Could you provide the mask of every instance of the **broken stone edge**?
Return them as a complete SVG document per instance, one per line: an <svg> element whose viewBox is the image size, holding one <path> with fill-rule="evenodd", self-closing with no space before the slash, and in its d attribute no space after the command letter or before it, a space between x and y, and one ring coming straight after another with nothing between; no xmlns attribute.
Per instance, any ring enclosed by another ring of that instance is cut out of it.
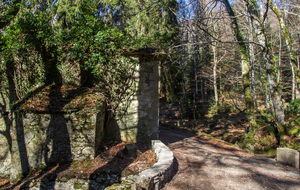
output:
<svg viewBox="0 0 300 190"><path fill-rule="evenodd" d="M142 189L151 190L158 190L164 186L165 184L171 180L173 173L174 158L173 153L166 145L159 140L152 140L152 149L155 154L157 162L152 167L148 169L143 171L137 175L127 177L122 179L122 183L116 186L114 185L107 188L106 189L106 190L111 189L122 189L129 188L132 190L138 190Z"/></svg>
<svg viewBox="0 0 300 190"><path fill-rule="evenodd" d="M298 169L300 169L300 161L299 156L300 158L300 152L297 151L293 149L287 148L277 148L277 161L280 163L286 164L294 167Z"/></svg>

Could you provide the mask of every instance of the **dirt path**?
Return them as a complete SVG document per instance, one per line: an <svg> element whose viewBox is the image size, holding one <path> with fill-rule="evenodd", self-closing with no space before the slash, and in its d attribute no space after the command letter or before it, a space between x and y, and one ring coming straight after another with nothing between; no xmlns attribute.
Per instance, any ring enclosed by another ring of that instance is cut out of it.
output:
<svg viewBox="0 0 300 190"><path fill-rule="evenodd" d="M215 140L210 140L209 138L196 136L186 131L161 127L160 128L160 139L172 150L177 161L177 169L173 178L163 189L166 190L184 190L201 189L205 190L218 189L269 189L276 190L287 189L300 190L300 171L296 169L276 163L275 160L263 158L255 157L236 148Z"/></svg>

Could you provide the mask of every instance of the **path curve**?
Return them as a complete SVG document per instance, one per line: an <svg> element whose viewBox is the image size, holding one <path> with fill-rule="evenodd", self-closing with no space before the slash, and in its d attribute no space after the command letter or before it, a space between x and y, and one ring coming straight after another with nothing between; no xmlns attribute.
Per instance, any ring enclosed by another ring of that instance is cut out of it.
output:
<svg viewBox="0 0 300 190"><path fill-rule="evenodd" d="M271 159L255 157L245 152L221 142L204 137L200 137L184 130L166 128L164 127L160 127L160 140L166 144L173 152L177 162L177 166L175 170L173 179L169 183L165 185L164 190L191 190L195 189L199 190L224 189L232 189L237 190L254 189L258 190L261 189L280 190L284 189L296 190L300 190L300 171L294 168L282 165Z"/></svg>

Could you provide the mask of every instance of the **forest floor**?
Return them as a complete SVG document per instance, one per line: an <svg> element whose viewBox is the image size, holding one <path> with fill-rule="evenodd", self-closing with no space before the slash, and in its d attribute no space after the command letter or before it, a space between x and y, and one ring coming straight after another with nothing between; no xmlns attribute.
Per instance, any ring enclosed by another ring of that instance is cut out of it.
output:
<svg viewBox="0 0 300 190"><path fill-rule="evenodd" d="M173 179L162 189L169 190L218 189L273 189L271 190L288 189L292 190L300 189L300 171L291 167L282 165L276 162L275 159L256 157L231 145L203 135L197 135L187 130L160 126L160 140L163 142L173 151L176 161Z"/></svg>
<svg viewBox="0 0 300 190"><path fill-rule="evenodd" d="M160 106L160 126L169 127L175 129L179 128L182 129L186 129L196 134L202 135L222 141L240 148L250 153L254 153L260 156L272 158L276 158L276 149L279 147L288 147L300 151L300 135L285 135L279 140L274 134L277 129L276 124L267 113L261 114L262 112L266 112L263 107L258 109L260 113L255 115L257 127L254 130L254 136L248 135L249 131L249 121L246 113L237 111L233 112L226 110L226 109L217 113L212 113L207 103L200 103L200 115L198 112L197 119L193 119L193 110L191 107L189 112L186 114L184 122L182 120L179 105L174 104L168 105L164 105L161 99ZM292 128L288 129L290 134L292 130L300 131L300 127L295 124Z"/></svg>

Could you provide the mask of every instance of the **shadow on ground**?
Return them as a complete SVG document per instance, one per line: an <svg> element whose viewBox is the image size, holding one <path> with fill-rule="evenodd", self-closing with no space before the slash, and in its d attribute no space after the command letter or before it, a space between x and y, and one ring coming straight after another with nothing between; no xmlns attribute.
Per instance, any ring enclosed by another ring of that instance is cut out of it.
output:
<svg viewBox="0 0 300 190"><path fill-rule="evenodd" d="M196 136L187 131L160 127L160 139L173 151L174 155L178 161L178 169L177 173L174 173L173 179L164 188L165 190L184 189L257 189L300 189L300 171L294 168L279 164L273 159L255 157L247 153L225 143L202 136Z"/></svg>

